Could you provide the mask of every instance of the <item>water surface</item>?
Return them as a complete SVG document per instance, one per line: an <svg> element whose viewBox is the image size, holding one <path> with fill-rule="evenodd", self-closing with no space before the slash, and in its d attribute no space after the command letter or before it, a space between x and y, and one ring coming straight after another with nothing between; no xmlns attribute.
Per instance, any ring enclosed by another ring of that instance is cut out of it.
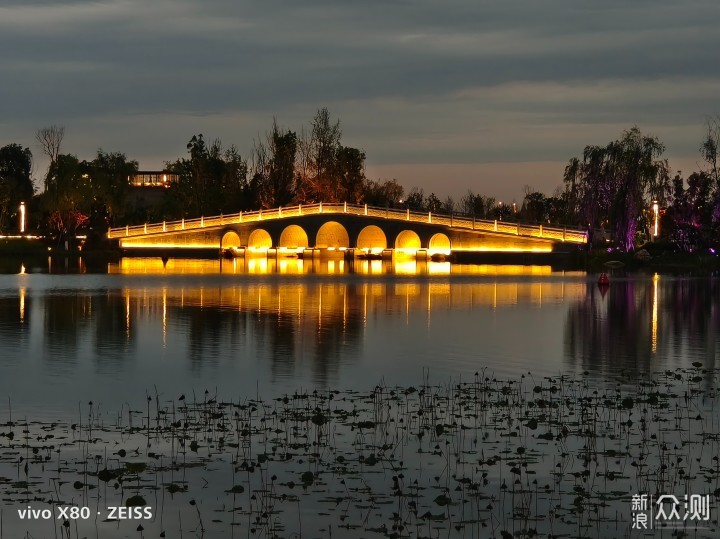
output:
<svg viewBox="0 0 720 539"><path fill-rule="evenodd" d="M427 373L437 382L468 380L479 371L505 377L555 375L567 372L602 378L621 369L647 371L686 366L697 360L710 368L715 363L720 289L716 280L641 275L615 278L608 291L599 291L594 278L583 273L553 272L549 266L452 266L445 264L358 262L355 267L339 259L304 264L298 260L246 262L195 260L126 259L93 274L80 264L78 273L39 273L47 267L23 268L24 274L0 274L0 394L18 410L59 411L76 409L78 402L94 401L112 409L157 390L163 396L207 390L234 396L282 393L311 388L366 389L379 383L410 384L423 380Z"/></svg>
<svg viewBox="0 0 720 539"><path fill-rule="evenodd" d="M117 264L89 267L81 261L3 262L0 283L0 487L4 531L10 536L111 538L171 536L198 537L423 537L543 536L604 537L633 536L630 499L636 493L708 496L714 520L720 497L720 473L713 458L718 453L716 360L720 291L717 280L648 275L613 276L610 289L599 289L594 275L554 271L548 266L454 266L444 263L280 259L194 260L125 259ZM62 520L23 521L17 511L28 506L58 512L60 507L85 508L89 518L64 528ZM107 522L108 506L123 506L139 496L153 516L147 521ZM716 537L715 522L680 521L674 524L698 537Z"/></svg>

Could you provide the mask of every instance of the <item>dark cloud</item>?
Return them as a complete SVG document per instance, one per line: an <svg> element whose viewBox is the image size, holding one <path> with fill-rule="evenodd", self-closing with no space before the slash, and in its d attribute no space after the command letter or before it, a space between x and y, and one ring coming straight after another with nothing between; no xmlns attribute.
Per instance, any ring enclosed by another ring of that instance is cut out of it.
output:
<svg viewBox="0 0 720 539"><path fill-rule="evenodd" d="M716 58L720 37L715 27L720 8L715 0L679 3L668 0L629 2L578 2L573 0L461 1L378 1L358 2L270 0L263 2L164 0L121 0L100 2L12 1L0 6L0 68L4 80L0 86L0 137L6 141L29 139L34 128L54 121L66 124L69 134L82 125L82 144L97 143L72 150L81 153L112 142L129 153L154 143L142 156L157 156L183 142L156 142L163 132L186 140L194 131L213 129L242 147L250 147L251 138L267 128L273 115L293 129L309 119L316 108L325 105L342 118L347 136L364 149L375 164L470 163L565 160L587 143L603 142L579 137L612 137L634 123L663 134L669 149L684 157L695 151L699 142L689 136L694 128L700 137L704 115L716 113L720 77ZM142 139L141 132L158 133L155 142Z"/></svg>

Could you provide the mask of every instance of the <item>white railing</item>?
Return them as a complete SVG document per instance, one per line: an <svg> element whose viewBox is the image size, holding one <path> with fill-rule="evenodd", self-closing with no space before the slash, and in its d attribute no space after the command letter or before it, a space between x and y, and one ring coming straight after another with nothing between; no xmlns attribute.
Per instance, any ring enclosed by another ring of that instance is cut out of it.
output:
<svg viewBox="0 0 720 539"><path fill-rule="evenodd" d="M582 229L549 227L542 225L533 225L500 221L474 219L464 215L457 216L413 211L406 209L384 208L342 203L317 203L305 205L300 205L185 220L112 228L108 232L107 237L111 239L138 237L147 235L186 231L237 224L281 219L306 215L327 214L347 214L418 223L428 223L466 230L486 231L519 236L540 238L581 244L587 242L586 233Z"/></svg>

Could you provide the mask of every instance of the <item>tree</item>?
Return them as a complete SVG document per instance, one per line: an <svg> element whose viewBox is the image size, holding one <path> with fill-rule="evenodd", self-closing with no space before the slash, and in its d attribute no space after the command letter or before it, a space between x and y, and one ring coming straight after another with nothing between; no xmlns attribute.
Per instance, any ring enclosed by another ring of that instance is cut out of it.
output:
<svg viewBox="0 0 720 539"><path fill-rule="evenodd" d="M708 172L694 172L687 179L687 188L679 171L672 181L672 192L671 201L667 210L669 230L667 232L672 242L683 251L690 252L702 247L707 247L717 241L713 230L712 209L712 190L713 180Z"/></svg>
<svg viewBox="0 0 720 539"><path fill-rule="evenodd" d="M298 202L323 201L339 201L340 196L336 179L338 169L336 165L341 136L340 121L332 122L327 108L320 108L312 121L309 139L305 138L301 144L301 179L298 191Z"/></svg>
<svg viewBox="0 0 720 539"><path fill-rule="evenodd" d="M223 202L221 209L228 213L248 209L252 205L249 199L248 178L248 165L247 160L243 159L236 146L232 145L224 151L223 158L223 167L222 186L224 193Z"/></svg>
<svg viewBox="0 0 720 539"><path fill-rule="evenodd" d="M65 128L61 126L52 125L48 127L39 129L36 132L35 137L41 148L43 153L48 157L50 161L45 181L45 188L47 191L50 170L57 161L60 154L61 147L65 132Z"/></svg>
<svg viewBox="0 0 720 539"><path fill-rule="evenodd" d="M546 198L546 202L547 216L550 222L550 223L558 225L572 222L569 217L569 207L568 200L570 195L566 192L556 192L554 196Z"/></svg>
<svg viewBox="0 0 720 539"><path fill-rule="evenodd" d="M87 224L93 198L88 165L84 162L80 162L76 156L67 154L59 154L48 172L48 188L42 195L39 202L44 214L43 223L49 233L55 236L58 241L68 240L76 235L79 230Z"/></svg>
<svg viewBox="0 0 720 539"><path fill-rule="evenodd" d="M369 205L393 207L402 201L404 192L403 187L394 179L382 182L374 180L370 180L365 178L362 189L362 200Z"/></svg>
<svg viewBox="0 0 720 539"><path fill-rule="evenodd" d="M508 204L504 204L501 202L497 202L489 212L488 217L495 220L504 221L510 220L513 215L512 207Z"/></svg>
<svg viewBox="0 0 720 539"><path fill-rule="evenodd" d="M168 171L178 175L178 182L170 187L168 206L165 210L166 217L196 217L218 213L232 213L248 207L249 186L247 182L247 162L242 158L234 145L225 150L220 139L215 139L209 147L206 145L203 134L192 136L186 147L191 158L182 158L166 165Z"/></svg>
<svg viewBox="0 0 720 539"><path fill-rule="evenodd" d="M266 141L257 141L253 150L253 173L251 183L258 204L262 207L269 208L286 205L294 200L296 192L296 186L295 163L298 145L297 134L289 130L283 132L274 119L271 133L266 136Z"/></svg>
<svg viewBox="0 0 720 539"><path fill-rule="evenodd" d="M336 163L336 179L337 183L336 192L336 197L337 201L345 201L353 203L360 203L363 199L363 186L365 179L364 163L365 161L365 153L359 149L350 147L340 146L337 150L335 161Z"/></svg>
<svg viewBox="0 0 720 539"><path fill-rule="evenodd" d="M411 210L416 211L424 211L426 206L425 202L425 198L423 189L415 187L413 187L408 194L405 200L405 206Z"/></svg>
<svg viewBox="0 0 720 539"><path fill-rule="evenodd" d="M474 193L469 190L460 200L460 211L468 215L472 215L481 219L491 219L491 212L496 205L496 199L493 197L488 197Z"/></svg>
<svg viewBox="0 0 720 539"><path fill-rule="evenodd" d="M700 147L700 152L708 168L708 172L715 184L715 189L720 189L720 166L718 153L720 146L720 115L708 120L707 125L707 134Z"/></svg>
<svg viewBox="0 0 720 539"><path fill-rule="evenodd" d="M669 188L668 163L661 158L665 147L656 137L643 135L637 126L623 132L622 138L611 142L606 146L587 146L584 151L582 163L572 160L566 169L565 181L570 184L570 199L577 195L579 213L584 222L593 227L599 227L607 221L613 225L616 239L624 249L630 251L633 247L639 220L653 199L664 202Z"/></svg>
<svg viewBox="0 0 720 539"><path fill-rule="evenodd" d="M574 156L569 162L564 171L563 180L566 186L565 192L566 208L566 224L577 223L579 218L580 212L578 205L578 194L581 177L581 173L582 169L580 160Z"/></svg>
<svg viewBox="0 0 720 539"><path fill-rule="evenodd" d="M712 180L713 188L711 218L711 226L716 227L720 226L720 156L718 155L720 151L720 115L708 120L707 127L707 134L701 145L700 150L702 156L707 166L707 171Z"/></svg>
<svg viewBox="0 0 720 539"><path fill-rule="evenodd" d="M453 198L448 195L445 200L442 204L441 211L446 214L453 214L456 210L456 204Z"/></svg>
<svg viewBox="0 0 720 539"><path fill-rule="evenodd" d="M537 223L547 222L549 218L548 204L548 200L544 194L536 191L532 191L528 186L521 209L521 213L526 222Z"/></svg>
<svg viewBox="0 0 720 539"><path fill-rule="evenodd" d="M24 201L29 203L34 193L34 188L31 177L32 155L29 148L24 148L17 144L10 144L0 148L0 232L4 232L7 227L14 228L9 222L12 215L19 210L20 202Z"/></svg>
<svg viewBox="0 0 720 539"><path fill-rule="evenodd" d="M112 225L114 221L124 218L127 212L127 199L130 188L128 177L137 173L138 169L137 161L128 160L125 154L120 152L105 152L99 149L94 160L86 164L90 185L90 189L92 194L93 206L91 213L92 226L99 228L103 231Z"/></svg>
<svg viewBox="0 0 720 539"><path fill-rule="evenodd" d="M427 198L425 203L427 211L431 212L436 213L440 212L442 208L442 203L433 191Z"/></svg>

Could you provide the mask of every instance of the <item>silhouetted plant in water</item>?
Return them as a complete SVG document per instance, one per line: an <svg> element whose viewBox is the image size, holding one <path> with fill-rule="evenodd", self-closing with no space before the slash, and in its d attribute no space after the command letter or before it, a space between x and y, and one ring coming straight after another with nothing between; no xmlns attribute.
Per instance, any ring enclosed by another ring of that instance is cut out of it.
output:
<svg viewBox="0 0 720 539"><path fill-rule="evenodd" d="M114 416L105 415L91 402L76 423L5 422L0 433L0 481L6 503L51 507L59 505L112 506L151 508L155 519L138 522L77 522L79 537L87 525L96 526L104 538L137 533L224 537L236 528L257 537L287 537L300 534L366 534L371 531L388 537L479 536L527 537L567 535L578 537L625 535L631 531L630 497L633 493L708 494L720 500L720 433L718 429L716 372L696 363L690 368L658 373L650 378L619 370L605 385L566 376L505 380L480 372L469 382L433 386L427 379L419 388L379 385L368 392L330 390L294 393L267 400L259 398L227 401L209 391L163 402L160 392L146 399L143 413L131 406ZM11 534L32 533L32 522L11 522ZM55 522L59 536L68 537L68 529ZM714 522L703 522L709 535L716 533ZM686 523L688 533L699 523Z"/></svg>

